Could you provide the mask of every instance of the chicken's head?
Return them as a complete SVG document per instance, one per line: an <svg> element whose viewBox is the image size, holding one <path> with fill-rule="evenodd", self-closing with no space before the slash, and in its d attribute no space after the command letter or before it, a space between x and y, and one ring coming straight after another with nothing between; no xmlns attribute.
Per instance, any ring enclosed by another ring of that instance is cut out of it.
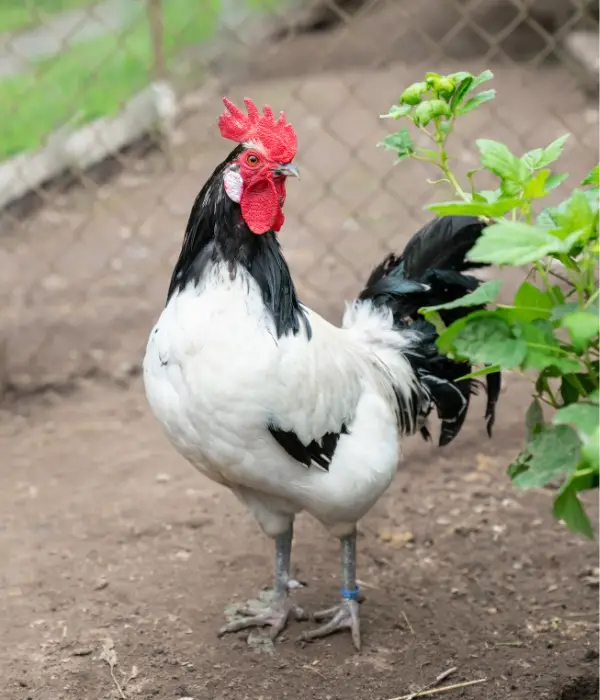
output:
<svg viewBox="0 0 600 700"><path fill-rule="evenodd" d="M292 163L297 147L297 138L292 126L286 123L285 114L281 112L279 118L275 119L270 106L264 106L262 115L253 102L248 97L244 100L247 110L247 115L226 98L224 98L225 110L218 120L221 135L241 144L243 148L237 159L230 163L224 174L224 188L227 195L241 206L242 217L251 231L256 234L264 234L270 230L279 231L284 222L283 207L286 195L285 182L288 176L299 177L299 170Z"/></svg>

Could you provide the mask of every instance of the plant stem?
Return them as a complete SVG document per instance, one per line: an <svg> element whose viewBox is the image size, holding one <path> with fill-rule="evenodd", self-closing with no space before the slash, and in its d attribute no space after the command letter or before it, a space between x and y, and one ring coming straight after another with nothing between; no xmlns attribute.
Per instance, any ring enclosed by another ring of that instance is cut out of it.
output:
<svg viewBox="0 0 600 700"><path fill-rule="evenodd" d="M470 201L468 196L463 190L451 170L448 164L448 160L446 152L442 148L440 151L440 163L438 164L443 173L450 184L454 189L457 195L466 202Z"/></svg>
<svg viewBox="0 0 600 700"><path fill-rule="evenodd" d="M585 305L586 310L598 297L600 293L600 288L599 288L595 290L595 291L590 297L585 304Z"/></svg>
<svg viewBox="0 0 600 700"><path fill-rule="evenodd" d="M548 384L546 386L546 391L550 398L550 402L545 401L550 404L553 408L559 408L560 406L552 390ZM543 397L540 396L541 399L544 400Z"/></svg>
<svg viewBox="0 0 600 700"><path fill-rule="evenodd" d="M424 156L420 156L415 153L411 153L410 156L413 159L428 163L435 165L437 165L436 161L433 160Z"/></svg>
<svg viewBox="0 0 600 700"><path fill-rule="evenodd" d="M454 189L457 195L466 202L470 201L469 197L462 188L451 169L449 163L449 158L445 148L445 143L452 131L454 124L454 116L449 123L450 125L446 134L442 133L439 118L435 120L435 134L433 138L434 142L438 145L440 160L437 165L441 169L449 183Z"/></svg>

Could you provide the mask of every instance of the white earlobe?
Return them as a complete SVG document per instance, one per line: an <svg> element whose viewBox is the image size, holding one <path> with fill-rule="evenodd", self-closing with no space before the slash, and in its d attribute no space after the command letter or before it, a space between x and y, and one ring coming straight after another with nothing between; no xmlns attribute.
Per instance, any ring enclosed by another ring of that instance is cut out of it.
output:
<svg viewBox="0 0 600 700"><path fill-rule="evenodd" d="M239 172L230 169L224 176L224 188L226 193L232 201L239 203L241 199L243 186L243 179Z"/></svg>

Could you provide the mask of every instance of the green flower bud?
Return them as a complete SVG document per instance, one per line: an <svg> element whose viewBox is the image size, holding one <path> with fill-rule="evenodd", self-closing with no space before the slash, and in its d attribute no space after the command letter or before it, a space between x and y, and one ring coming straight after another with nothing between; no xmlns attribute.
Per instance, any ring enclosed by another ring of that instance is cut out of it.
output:
<svg viewBox="0 0 600 700"><path fill-rule="evenodd" d="M443 77L439 74L434 72L429 72L427 73L426 74L426 82L430 87L434 87L434 85Z"/></svg>
<svg viewBox="0 0 600 700"><path fill-rule="evenodd" d="M434 85L434 90L440 95L447 98L452 94L456 87L454 82L448 78L442 77Z"/></svg>
<svg viewBox="0 0 600 700"><path fill-rule="evenodd" d="M421 94L427 92L428 88L427 84L424 82L417 82L406 88L400 97L400 103L403 103L411 105L418 105L421 101Z"/></svg>
<svg viewBox="0 0 600 700"><path fill-rule="evenodd" d="M414 115L414 121L417 126L427 126L432 119L443 116L450 116L451 113L450 108L444 101L437 99L422 102L415 110Z"/></svg>

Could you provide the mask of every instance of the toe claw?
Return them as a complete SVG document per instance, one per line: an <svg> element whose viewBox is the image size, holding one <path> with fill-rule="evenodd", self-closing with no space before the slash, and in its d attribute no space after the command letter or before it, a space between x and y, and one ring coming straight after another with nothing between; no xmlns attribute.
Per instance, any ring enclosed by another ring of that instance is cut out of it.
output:
<svg viewBox="0 0 600 700"><path fill-rule="evenodd" d="M300 635L298 641L308 642L325 637L342 630L350 630L354 647L359 651L361 646L360 631L360 624L358 612L358 602L351 600L344 600L341 604L329 609L316 612L310 618L317 621L322 619L331 618L328 622L314 629L305 632Z"/></svg>
<svg viewBox="0 0 600 700"><path fill-rule="evenodd" d="M319 622L319 621L334 617L340 609L340 605L336 605L329 608L318 611L313 612L310 617L312 621Z"/></svg>
<svg viewBox="0 0 600 700"><path fill-rule="evenodd" d="M294 579L289 579L287 583L287 586L288 590L292 590L304 588L308 587L308 583L307 582Z"/></svg>
<svg viewBox="0 0 600 700"><path fill-rule="evenodd" d="M238 606L233 609L234 614L242 617L231 621L218 631L218 637L254 627L271 627L270 636L273 640L284 630L290 618L298 620L308 619L308 615L300 608L291 602L288 597L276 599L263 609L258 609L252 606Z"/></svg>

